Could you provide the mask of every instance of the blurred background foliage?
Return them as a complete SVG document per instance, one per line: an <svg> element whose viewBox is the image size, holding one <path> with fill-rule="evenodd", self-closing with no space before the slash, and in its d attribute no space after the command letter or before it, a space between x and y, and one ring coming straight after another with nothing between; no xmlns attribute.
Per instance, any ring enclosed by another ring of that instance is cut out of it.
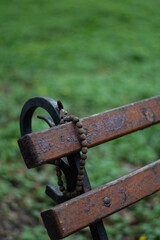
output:
<svg viewBox="0 0 160 240"><path fill-rule="evenodd" d="M56 100L61 99L65 107L70 113L83 117L110 109L149 97L159 95L160 83L160 1L139 0L85 1L63 0L59 1L43 0L36 1L30 0L0 0L0 138L0 239L5 240L19 239L26 240L45 240L49 239L44 227L40 218L40 212L55 205L44 193L46 184L56 182L55 171L51 166L42 166L37 169L27 170L24 164L16 141L20 137L19 126L19 118L22 106L27 99L34 96L48 96ZM124 137L89 150L89 154L86 166L93 188L112 180L157 159L160 154L159 125ZM104 220L109 239L120 239L131 240L135 239L146 240L160 240L160 200L160 193L156 194ZM75 239L79 240L92 239L87 228L67 238L69 240ZM48 127L41 120L34 120L34 131Z"/></svg>

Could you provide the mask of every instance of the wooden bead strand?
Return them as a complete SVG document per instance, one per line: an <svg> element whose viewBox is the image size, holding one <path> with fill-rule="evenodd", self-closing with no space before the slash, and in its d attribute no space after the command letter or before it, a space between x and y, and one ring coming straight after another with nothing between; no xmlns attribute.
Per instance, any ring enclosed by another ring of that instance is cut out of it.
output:
<svg viewBox="0 0 160 240"><path fill-rule="evenodd" d="M63 182L61 178L62 172L60 168L60 159L58 159L55 161L56 169L56 176L57 174L59 188L63 195L67 196L67 198L70 198L75 197L79 195L82 189L83 184L83 180L85 171L84 166L85 168L85 162L87 158L87 153L88 149L87 146L86 135L81 122L79 118L73 115L68 116L66 111L63 108L62 102L58 101L57 104L59 108L60 112L60 118L61 116L60 124L63 124L67 122L72 122L75 124L79 137L81 147L81 151L80 156L81 156L80 163L80 168L78 172L75 190L72 192L68 192L65 188L63 184Z"/></svg>

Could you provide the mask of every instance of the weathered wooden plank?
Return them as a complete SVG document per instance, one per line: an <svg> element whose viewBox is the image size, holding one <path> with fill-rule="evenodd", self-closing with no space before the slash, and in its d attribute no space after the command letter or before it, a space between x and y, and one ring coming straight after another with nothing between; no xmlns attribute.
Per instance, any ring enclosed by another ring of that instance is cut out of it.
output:
<svg viewBox="0 0 160 240"><path fill-rule="evenodd" d="M87 137L88 146L89 148L102 143L116 138L129 133L148 127L152 125L160 122L160 96L158 96L153 98L147 99L118 108L88 117L81 120L86 131ZM73 123L67 123L64 125L56 126L56 127L39 132L28 134L19 139L18 143L22 153L23 157L28 168L36 167L37 166L50 161L80 150L80 146L76 130Z"/></svg>
<svg viewBox="0 0 160 240"><path fill-rule="evenodd" d="M76 231L96 222L103 218L108 216L142 199L143 198L152 194L155 192L160 190L160 160L157 161L142 168L131 173L116 180L75 198L68 201L53 208L48 210L41 213L45 226L51 239L60 239L65 237L71 234Z"/></svg>

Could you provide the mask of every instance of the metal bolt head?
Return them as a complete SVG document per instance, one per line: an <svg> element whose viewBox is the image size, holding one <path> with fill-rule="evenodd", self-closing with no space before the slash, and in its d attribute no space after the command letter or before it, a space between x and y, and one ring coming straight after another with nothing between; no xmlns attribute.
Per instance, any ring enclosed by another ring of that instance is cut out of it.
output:
<svg viewBox="0 0 160 240"><path fill-rule="evenodd" d="M65 117L67 115L67 111L66 111L63 109L61 109L60 112L60 117L61 119Z"/></svg>
<svg viewBox="0 0 160 240"><path fill-rule="evenodd" d="M106 207L110 207L111 203L111 202L110 198L106 197L103 199L104 204Z"/></svg>

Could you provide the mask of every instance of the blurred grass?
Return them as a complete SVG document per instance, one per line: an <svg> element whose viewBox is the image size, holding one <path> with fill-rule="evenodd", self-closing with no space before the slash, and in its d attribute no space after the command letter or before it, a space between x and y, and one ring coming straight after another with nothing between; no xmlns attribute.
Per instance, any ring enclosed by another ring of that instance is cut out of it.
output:
<svg viewBox="0 0 160 240"><path fill-rule="evenodd" d="M19 127L19 115L24 102L30 97L43 95L62 100L66 109L71 113L83 117L146 98L159 95L160 85L159 79L160 73L160 2L130 0L114 1L82 1L76 2L72 0L62 1L1 0L0 5L0 134L0 177L1 181L0 196L0 201L4 203L2 211L4 218L8 218L8 222L12 223L14 218L11 213L18 211L19 216L26 211L31 220L19 221L20 233L11 239L33 240L38 238L44 240L48 238L39 216L40 211L48 208L54 204L44 195L45 184L56 182L54 170L48 166L41 167L37 170L27 170L23 163L17 144L17 140L20 136ZM141 166L156 160L160 156L159 125L102 145L90 150L86 167L93 187L99 186ZM144 235L149 239L160 240L159 221L160 209L158 205L160 195L158 193L125 210L106 219L106 226L110 239L137 239ZM83 230L80 234L76 234L66 239L91 239L87 230ZM38 120L34 124L36 130L47 127ZM6 230L6 234L10 235L11 233Z"/></svg>

